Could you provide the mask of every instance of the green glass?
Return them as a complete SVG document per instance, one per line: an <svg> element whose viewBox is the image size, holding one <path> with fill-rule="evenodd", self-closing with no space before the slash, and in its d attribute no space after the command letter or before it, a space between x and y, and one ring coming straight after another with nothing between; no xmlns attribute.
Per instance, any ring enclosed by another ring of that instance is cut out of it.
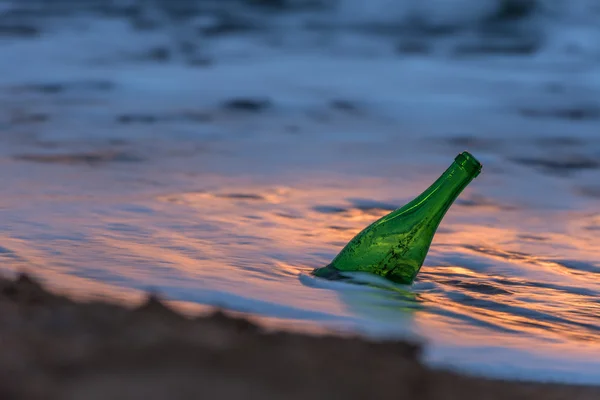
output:
<svg viewBox="0 0 600 400"><path fill-rule="evenodd" d="M314 270L313 274L320 277L331 278L338 276L345 271L358 271L374 273L401 284L412 284L424 261L437 228L447 211L462 191L481 171L481 165L469 152L463 152L457 156L451 166L424 192L406 205L377 220L353 238L334 259L328 266Z"/></svg>

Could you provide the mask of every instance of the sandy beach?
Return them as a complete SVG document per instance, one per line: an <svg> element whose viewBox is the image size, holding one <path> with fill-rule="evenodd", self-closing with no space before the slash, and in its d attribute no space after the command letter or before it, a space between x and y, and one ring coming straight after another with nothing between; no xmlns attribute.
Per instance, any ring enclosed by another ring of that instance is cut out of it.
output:
<svg viewBox="0 0 600 400"><path fill-rule="evenodd" d="M418 345L397 341L374 342L356 337L344 338L326 335L315 336L268 331L247 320L231 317L219 311L198 318L188 318L176 313L151 296L141 305L132 309L105 302L79 303L47 291L31 277L22 274L14 280L0 279L0 338L3 349L0 355L0 397L5 400L20 399L87 399L233 399L329 399L334 398L357 399L558 399L579 400L600 398L600 388L532 383L519 383L468 377L457 373L428 368L420 362L421 349Z"/></svg>

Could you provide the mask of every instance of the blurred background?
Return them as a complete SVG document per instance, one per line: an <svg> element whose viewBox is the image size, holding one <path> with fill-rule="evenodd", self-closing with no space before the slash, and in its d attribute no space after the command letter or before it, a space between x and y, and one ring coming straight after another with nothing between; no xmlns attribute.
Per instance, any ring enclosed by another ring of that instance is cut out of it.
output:
<svg viewBox="0 0 600 400"><path fill-rule="evenodd" d="M592 0L103 0L18 0L0 2L0 267L5 274L27 270L58 290L83 298L102 296L134 303L147 290L157 291L182 311L195 312L215 305L248 315L277 328L316 331L325 328L388 337L408 337L427 342L427 362L494 376L600 383L600 321L600 3ZM472 152L484 165L483 173L467 188L442 222L417 282L409 288L381 282L371 286L314 279L309 271L329 263L345 243L367 224L409 201L431 184L463 149Z"/></svg>

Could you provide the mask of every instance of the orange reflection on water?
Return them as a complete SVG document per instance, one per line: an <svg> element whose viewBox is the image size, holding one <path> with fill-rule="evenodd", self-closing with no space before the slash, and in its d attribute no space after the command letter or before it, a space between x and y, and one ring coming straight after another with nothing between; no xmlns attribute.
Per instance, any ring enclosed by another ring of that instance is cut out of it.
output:
<svg viewBox="0 0 600 400"><path fill-rule="evenodd" d="M193 192L176 192L138 200L136 205L145 207L145 212L115 211L110 203L106 212L70 224L85 234L85 240L77 242L55 241L47 247L6 237L5 246L16 250L25 264L38 266L48 279L61 282L62 287L114 293L159 288L179 306L190 308L189 303L215 304L241 311L275 317L293 327L293 320L329 322L350 321L360 328L381 323L394 332L418 332L435 341L502 345L523 348L556 344L577 346L584 342L586 348L598 350L600 281L596 263L600 258L600 244L588 241L589 211L576 214L557 211L551 215L520 208L503 206L481 198L453 206L440 226L418 280L412 288L386 288L373 284L360 287L303 282L303 277L314 268L326 265L348 240L367 225L389 212L392 205L415 196L425 185L388 186L380 180L365 180L354 183L313 178L286 186L259 184L237 179L207 179L206 189ZM50 256L53 246L64 249L68 250Z"/></svg>

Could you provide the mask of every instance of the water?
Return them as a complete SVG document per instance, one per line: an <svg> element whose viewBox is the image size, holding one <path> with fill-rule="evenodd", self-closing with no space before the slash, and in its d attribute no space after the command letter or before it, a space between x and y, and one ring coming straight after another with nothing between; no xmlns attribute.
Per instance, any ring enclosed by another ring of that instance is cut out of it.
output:
<svg viewBox="0 0 600 400"><path fill-rule="evenodd" d="M393 38L348 31L320 33L223 35L204 43L203 56L211 57L212 65L190 63L177 54L166 60L151 52L173 38L162 30L138 31L122 20L82 16L48 26L41 37L0 41L0 179L0 259L3 272L30 271L56 289L82 297L107 296L133 302L147 289L159 292L183 310L200 310L212 304L252 315L270 326L315 331L325 328L382 337L406 337L425 342L430 363L492 376L600 384L600 187L597 180L600 169L600 68L592 56L507 55L456 57L435 54L397 55ZM484 165L483 173L469 186L443 220L417 282L409 289L359 274L358 283L324 281L310 276L310 270L327 264L356 232L428 187L463 149L471 151ZM253 101L238 108L226 103L239 98Z"/></svg>

